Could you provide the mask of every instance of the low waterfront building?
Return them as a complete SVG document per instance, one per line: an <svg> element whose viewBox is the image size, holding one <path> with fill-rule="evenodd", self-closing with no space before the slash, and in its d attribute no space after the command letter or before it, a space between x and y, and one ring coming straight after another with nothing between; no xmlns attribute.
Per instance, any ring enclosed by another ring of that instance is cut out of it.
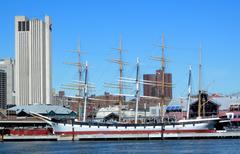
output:
<svg viewBox="0 0 240 154"><path fill-rule="evenodd" d="M206 116L222 116L226 114L228 112L235 111L239 109L240 109L240 97L238 96L228 96L212 94L212 95L207 96L207 101L204 102ZM165 115L169 115L174 116L178 119L181 119L182 117L186 117L187 107L187 100L185 99L179 98L181 99L176 99L170 102L170 104L166 107L171 106L180 106L182 111L183 112L169 112ZM190 106L190 117L192 117L192 118L197 116L198 108L198 99L197 97L193 97Z"/></svg>
<svg viewBox="0 0 240 154"><path fill-rule="evenodd" d="M90 97L96 99L94 100L90 100L92 105L93 105L98 109L105 107L117 105L119 105L119 96L113 95L108 92L105 92L104 95L101 95L97 96L93 95ZM123 97L123 101L125 101L125 97Z"/></svg>
<svg viewBox="0 0 240 154"><path fill-rule="evenodd" d="M118 121L119 111L119 106L110 106L108 107L99 109L96 114L96 120L100 121L113 120ZM158 121L160 116L159 112L160 110L159 106L151 106L148 111L146 110L140 110L138 111L138 115L139 123L146 121L154 120ZM128 109L127 105L124 105L122 111L122 120L126 122L134 123L135 115L135 110L131 109Z"/></svg>
<svg viewBox="0 0 240 154"><path fill-rule="evenodd" d="M0 120L8 119L7 118L6 110L4 109L0 109Z"/></svg>
<svg viewBox="0 0 240 154"><path fill-rule="evenodd" d="M59 91L58 93L54 93L52 97L52 101L51 104L54 105L61 106L65 107L70 108L71 104L74 100L75 99L71 98L65 96L65 92L63 91Z"/></svg>
<svg viewBox="0 0 240 154"><path fill-rule="evenodd" d="M30 112L32 112L40 114L44 116L45 116L57 119L75 119L77 114L73 111L67 108L61 106L51 105L45 105L37 104L35 105L23 105L15 106L11 108L10 108L6 111L13 113L13 111L14 111L17 117L26 117L30 116Z"/></svg>

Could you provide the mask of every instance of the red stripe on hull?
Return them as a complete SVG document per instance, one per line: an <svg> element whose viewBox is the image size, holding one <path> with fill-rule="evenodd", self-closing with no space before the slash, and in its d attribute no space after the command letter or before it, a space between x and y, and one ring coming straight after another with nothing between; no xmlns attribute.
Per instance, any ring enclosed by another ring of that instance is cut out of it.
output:
<svg viewBox="0 0 240 154"><path fill-rule="evenodd" d="M55 132L55 134L62 135L60 134L70 135L74 134L79 135L87 135L104 134L158 134L162 133L162 131L160 130L139 130L141 131L135 130L133 131L131 130L127 131L83 131L61 132ZM213 130L167 130L163 131L164 134L172 134L176 133L174 134L183 133L214 133L217 131Z"/></svg>
<svg viewBox="0 0 240 154"><path fill-rule="evenodd" d="M30 128L30 130L24 129L19 129L17 130L10 130L10 135L14 135L23 136L25 135L30 136L36 136L47 135L51 134L50 130L46 129L35 129L31 130Z"/></svg>

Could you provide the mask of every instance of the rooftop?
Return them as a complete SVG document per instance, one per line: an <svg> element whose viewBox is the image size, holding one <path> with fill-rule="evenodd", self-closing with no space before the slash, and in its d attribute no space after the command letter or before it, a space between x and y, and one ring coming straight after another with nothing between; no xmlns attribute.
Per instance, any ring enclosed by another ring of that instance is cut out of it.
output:
<svg viewBox="0 0 240 154"><path fill-rule="evenodd" d="M27 112L25 113L30 113L30 111L33 112L41 114L47 114L52 111L56 113L57 114L69 114L74 111L67 108L61 106L53 105L44 105L38 104L40 105L23 105L15 106L11 108L8 109L8 111L16 111L16 115L17 114L22 111Z"/></svg>

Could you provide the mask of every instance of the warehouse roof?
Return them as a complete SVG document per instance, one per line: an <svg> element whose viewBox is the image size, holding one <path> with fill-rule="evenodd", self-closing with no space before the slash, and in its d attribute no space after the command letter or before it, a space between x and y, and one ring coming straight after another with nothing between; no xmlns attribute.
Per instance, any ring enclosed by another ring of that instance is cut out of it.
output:
<svg viewBox="0 0 240 154"><path fill-rule="evenodd" d="M16 111L16 115L17 114L23 111L26 113L30 113L30 111L33 112L41 114L47 114L51 112L53 112L57 114L69 114L73 112L73 111L67 108L61 106L51 105L44 105L38 104L40 105L23 105L15 106L11 108L7 109L10 111Z"/></svg>

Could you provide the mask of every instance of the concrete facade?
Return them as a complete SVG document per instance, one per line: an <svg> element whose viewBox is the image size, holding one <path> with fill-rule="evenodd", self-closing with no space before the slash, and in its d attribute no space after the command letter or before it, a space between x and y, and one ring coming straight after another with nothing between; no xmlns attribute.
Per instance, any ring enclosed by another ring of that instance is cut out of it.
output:
<svg viewBox="0 0 240 154"><path fill-rule="evenodd" d="M6 98L5 101L4 106L6 107L5 105L15 104L15 99L14 82L14 69L15 63L13 59L0 59L0 70L2 74L1 81L1 85L2 89L3 87L7 88L5 90L6 92L3 97L3 90L1 93L1 98L2 100L4 96ZM4 78L5 75L5 80Z"/></svg>
<svg viewBox="0 0 240 154"><path fill-rule="evenodd" d="M15 46L16 68L15 82L16 100L16 105L41 104L51 104L51 44L51 21L49 16L45 16L45 21L43 21L36 19L29 20L26 16L15 16Z"/></svg>

